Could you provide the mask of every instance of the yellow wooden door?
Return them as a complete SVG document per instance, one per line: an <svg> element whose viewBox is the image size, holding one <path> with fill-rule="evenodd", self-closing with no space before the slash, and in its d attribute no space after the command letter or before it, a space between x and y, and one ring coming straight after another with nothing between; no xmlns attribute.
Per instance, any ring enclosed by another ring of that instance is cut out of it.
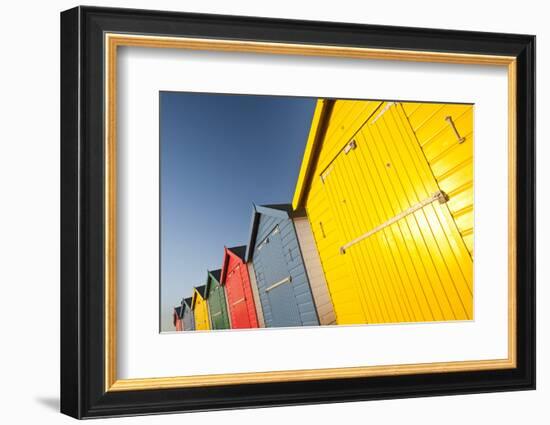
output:
<svg viewBox="0 0 550 425"><path fill-rule="evenodd" d="M208 310L207 303L202 297L198 296L196 301L195 312L195 320L196 330L209 330L210 326Z"/></svg>
<svg viewBox="0 0 550 425"><path fill-rule="evenodd" d="M449 208L453 193L447 203L443 200L440 187L402 104L383 102L345 145L339 150L320 172L324 202L329 206L317 232L319 249L331 251L324 256L334 263L340 263L340 267L332 267L327 279L333 300L338 323L378 323L473 319L473 272L472 259L466 242ZM327 233L331 233L330 244L322 246ZM440 110L442 106L432 104L433 110Z"/></svg>

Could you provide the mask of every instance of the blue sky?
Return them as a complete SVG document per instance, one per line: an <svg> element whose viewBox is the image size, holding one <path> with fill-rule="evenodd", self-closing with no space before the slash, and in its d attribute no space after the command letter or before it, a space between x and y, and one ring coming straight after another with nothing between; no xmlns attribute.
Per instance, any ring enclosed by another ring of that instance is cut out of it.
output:
<svg viewBox="0 0 550 425"><path fill-rule="evenodd" d="M291 202L315 106L316 99L290 97L160 92L161 204L161 331L174 330L171 322L173 309L183 297L191 296L193 286L203 284L206 277L206 270L220 268L224 246L246 245L253 203L287 203Z"/></svg>

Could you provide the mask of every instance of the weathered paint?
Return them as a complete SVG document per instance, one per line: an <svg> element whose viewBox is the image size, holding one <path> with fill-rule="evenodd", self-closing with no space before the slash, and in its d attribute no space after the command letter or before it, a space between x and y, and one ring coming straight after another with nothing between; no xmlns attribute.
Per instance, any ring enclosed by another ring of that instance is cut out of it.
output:
<svg viewBox="0 0 550 425"><path fill-rule="evenodd" d="M221 269L210 271L207 274L205 293L208 305L208 309L210 314L210 321L212 329L230 329L230 324L225 293L223 286L219 283L221 273Z"/></svg>
<svg viewBox="0 0 550 425"><path fill-rule="evenodd" d="M246 250L246 246L237 246L239 247L224 248L224 256L220 284L225 287L225 290L232 329L255 328L259 327L247 265L243 258Z"/></svg>
<svg viewBox="0 0 550 425"><path fill-rule="evenodd" d="M254 206L247 255L247 260L253 262L259 293L260 302L262 307L266 327L316 326L319 322L307 272L305 268L293 221L291 205L280 205Z"/></svg>
<svg viewBox="0 0 550 425"><path fill-rule="evenodd" d="M183 307L179 306L174 308L173 317L173 327L174 325L176 331L184 331L183 326L182 313Z"/></svg>
<svg viewBox="0 0 550 425"><path fill-rule="evenodd" d="M265 322L259 294L255 272L253 267L253 263L251 261L247 261L247 265L254 301L255 306L258 320L258 324L260 328L265 328Z"/></svg>
<svg viewBox="0 0 550 425"><path fill-rule="evenodd" d="M338 324L402 322L473 319L473 243L468 239L473 227L472 161L473 157L473 106L467 105L414 104L373 101L324 101L318 101L293 201L293 208L306 208L334 307ZM450 200L446 203L434 202L384 228L341 252L341 247L439 191L444 190ZM464 141L460 144L446 119L450 115Z"/></svg>
<svg viewBox="0 0 550 425"><path fill-rule="evenodd" d="M183 300L183 304L184 308L182 320L183 324L183 329L186 331L190 331L195 330L195 323L193 310L191 309L192 301L192 297L188 297Z"/></svg>
<svg viewBox="0 0 550 425"><path fill-rule="evenodd" d="M209 317L208 306L205 297L205 287L203 284L202 286L194 287L193 291L192 302L191 306L194 314L195 330L210 330L211 328Z"/></svg>

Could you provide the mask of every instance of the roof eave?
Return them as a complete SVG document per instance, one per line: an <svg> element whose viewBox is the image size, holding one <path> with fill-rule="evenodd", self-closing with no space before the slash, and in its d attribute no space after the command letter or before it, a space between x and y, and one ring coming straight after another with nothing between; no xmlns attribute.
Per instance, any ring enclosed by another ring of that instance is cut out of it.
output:
<svg viewBox="0 0 550 425"><path fill-rule="evenodd" d="M208 296L210 288L210 284L212 277L209 271L207 269L207 278L205 284L205 299L208 299Z"/></svg>
<svg viewBox="0 0 550 425"><path fill-rule="evenodd" d="M227 266L229 254L228 250L226 246L224 246L224 255L222 265L222 269L220 279L220 284L223 286L225 283L227 271Z"/></svg>
<svg viewBox="0 0 550 425"><path fill-rule="evenodd" d="M249 233L249 240L247 246L245 257L246 261L247 262L251 261L255 245L255 241L257 233L259 222L259 215L257 211L257 206L253 203L253 209L251 223Z"/></svg>
<svg viewBox="0 0 550 425"><path fill-rule="evenodd" d="M253 204L253 211L250 229L249 234L249 239L245 256L245 261L248 262L252 261L253 253L255 248L255 244L261 215L271 215L269 216L285 219L291 218L291 216L288 212L283 210L261 205L257 205Z"/></svg>
<svg viewBox="0 0 550 425"><path fill-rule="evenodd" d="M256 207L256 211L261 214L269 215L275 217L284 219L289 218L289 213L280 209L271 208L267 206L259 205L257 206ZM287 204L281 204L284 205L289 205Z"/></svg>
<svg viewBox="0 0 550 425"><path fill-rule="evenodd" d="M212 272L211 270L207 270L207 277L205 286L205 295L208 299L208 295L211 288L211 282L214 281L218 283L220 283L218 279ZM221 276L220 279L221 281Z"/></svg>
<svg viewBox="0 0 550 425"><path fill-rule="evenodd" d="M193 287L193 293L191 305L191 308L193 311L196 303L196 300L197 296L202 296L199 292L196 287Z"/></svg>
<svg viewBox="0 0 550 425"><path fill-rule="evenodd" d="M322 136L325 130L327 118L330 114L334 101L330 99L319 99L315 108L303 158L292 202L293 209L296 210L303 206L303 201L311 178L311 174L318 150L322 141Z"/></svg>

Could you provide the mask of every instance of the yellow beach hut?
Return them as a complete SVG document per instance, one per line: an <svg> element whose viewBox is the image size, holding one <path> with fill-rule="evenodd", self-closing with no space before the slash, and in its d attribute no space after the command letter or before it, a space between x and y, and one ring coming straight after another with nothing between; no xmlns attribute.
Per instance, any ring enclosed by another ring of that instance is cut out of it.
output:
<svg viewBox="0 0 550 425"><path fill-rule="evenodd" d="M195 330L209 330L211 329L209 317L209 313L207 303L205 297L205 285L193 287L193 293L191 305L194 314L195 326Z"/></svg>
<svg viewBox="0 0 550 425"><path fill-rule="evenodd" d="M305 208L309 219L333 303L338 324L385 323L473 319L473 105L374 101L334 100L323 99L317 102L293 200L293 209Z"/></svg>

